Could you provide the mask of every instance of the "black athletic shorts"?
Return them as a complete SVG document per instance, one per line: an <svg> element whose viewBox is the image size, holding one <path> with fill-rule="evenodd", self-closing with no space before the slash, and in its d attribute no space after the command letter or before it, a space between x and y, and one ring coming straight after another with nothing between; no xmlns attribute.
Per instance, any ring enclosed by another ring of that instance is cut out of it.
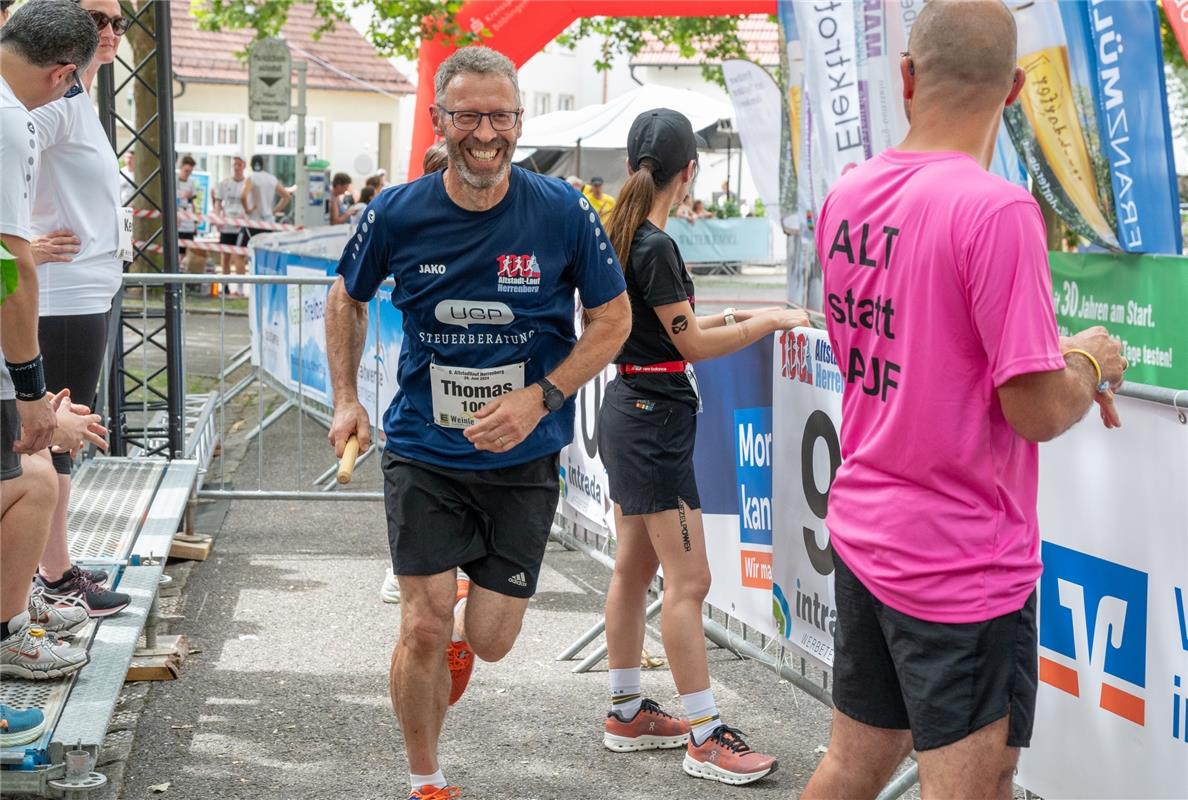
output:
<svg viewBox="0 0 1188 800"><path fill-rule="evenodd" d="M696 411L688 403L637 396L618 379L610 381L600 412L598 430L599 453L607 470L610 498L620 505L624 515L650 514L678 508L678 498L688 508L697 509L701 507L693 463L693 453L696 435Z"/></svg>
<svg viewBox="0 0 1188 800"><path fill-rule="evenodd" d="M242 229L241 230L232 232L224 231L220 230L219 239L220 244L227 245L241 245Z"/></svg>
<svg viewBox="0 0 1188 800"><path fill-rule="evenodd" d="M389 542L394 572L398 575L433 575L461 566L477 586L505 595L527 599L535 593L539 572L559 498L558 454L554 454L521 465L491 470L456 470L410 460L385 449L382 460Z"/></svg>
<svg viewBox="0 0 1188 800"><path fill-rule="evenodd" d="M837 709L852 719L879 728L911 730L916 751L935 749L954 743L1009 714L1008 747L1029 747L1035 711L1038 663L1035 591L1020 610L979 623L946 624L924 621L896 611L876 599L834 552L837 625L834 640L833 700Z"/></svg>
<svg viewBox="0 0 1188 800"><path fill-rule="evenodd" d="M0 403L0 481L14 479L22 476L21 456L13 450L13 444L20 436L20 422L15 399L2 399Z"/></svg>
<svg viewBox="0 0 1188 800"><path fill-rule="evenodd" d="M94 408L100 373L104 362L110 318L110 311L96 314L40 317L38 330L40 350L44 359L44 370L47 389L55 393L69 387L73 402ZM53 467L59 474L70 475L74 463L69 453L52 452Z"/></svg>

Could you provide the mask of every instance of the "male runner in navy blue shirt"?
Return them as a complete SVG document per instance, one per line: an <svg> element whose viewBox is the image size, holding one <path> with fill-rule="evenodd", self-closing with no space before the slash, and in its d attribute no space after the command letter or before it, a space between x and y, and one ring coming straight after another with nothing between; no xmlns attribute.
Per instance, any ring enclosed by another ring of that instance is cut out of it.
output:
<svg viewBox="0 0 1188 800"><path fill-rule="evenodd" d="M399 391L383 417L387 443L383 459L389 541L401 598L401 635L393 656L389 685L410 765L413 799L447 795L436 746L447 708L464 690L476 654L485 661L498 661L512 648L536 582L558 497L558 451L573 438L574 393L615 357L630 329L630 313L620 266L590 202L564 182L510 166L523 115L514 64L486 47L460 49L442 64L435 77L434 127L447 144L448 169L385 192L372 202L342 256L327 305L326 340L336 409L330 439L339 457L351 433L368 447L370 419L356 395L356 376L367 332L367 304L385 278L394 277L393 303L402 311L404 338L398 370ZM573 318L576 289L591 321L576 339ZM458 566L470 577L455 582Z"/></svg>

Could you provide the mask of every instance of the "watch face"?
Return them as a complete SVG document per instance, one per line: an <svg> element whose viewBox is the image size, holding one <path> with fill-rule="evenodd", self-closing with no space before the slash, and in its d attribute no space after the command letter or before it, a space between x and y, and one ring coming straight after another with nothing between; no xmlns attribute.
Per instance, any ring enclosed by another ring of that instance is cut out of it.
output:
<svg viewBox="0 0 1188 800"><path fill-rule="evenodd" d="M564 406L564 395L559 389L553 388L545 392L544 397L544 401L547 408L551 411L558 411Z"/></svg>

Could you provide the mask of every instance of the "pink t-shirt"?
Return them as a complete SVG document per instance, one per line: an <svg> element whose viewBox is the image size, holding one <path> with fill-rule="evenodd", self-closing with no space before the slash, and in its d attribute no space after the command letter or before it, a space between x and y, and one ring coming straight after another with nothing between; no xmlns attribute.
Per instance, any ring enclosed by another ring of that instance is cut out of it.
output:
<svg viewBox="0 0 1188 800"><path fill-rule="evenodd" d="M1008 425L995 389L1019 374L1064 369L1054 314L1043 219L1036 202L1025 190L989 173L964 153L886 151L842 176L823 204L816 233L823 273L828 332L843 376L842 462L830 491L827 521L835 551L880 601L915 618L946 623L979 622L1021 609L1041 573L1036 505L1039 452Z"/></svg>

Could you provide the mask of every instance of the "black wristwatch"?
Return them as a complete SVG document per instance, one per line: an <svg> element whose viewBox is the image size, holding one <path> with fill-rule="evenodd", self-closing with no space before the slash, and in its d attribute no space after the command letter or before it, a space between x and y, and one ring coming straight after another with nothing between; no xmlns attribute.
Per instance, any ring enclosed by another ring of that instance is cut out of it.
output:
<svg viewBox="0 0 1188 800"><path fill-rule="evenodd" d="M554 385L547 378L543 378L535 383L542 389L543 395L543 405L548 412L554 412L558 411L563 407L565 400L565 396L563 392Z"/></svg>

